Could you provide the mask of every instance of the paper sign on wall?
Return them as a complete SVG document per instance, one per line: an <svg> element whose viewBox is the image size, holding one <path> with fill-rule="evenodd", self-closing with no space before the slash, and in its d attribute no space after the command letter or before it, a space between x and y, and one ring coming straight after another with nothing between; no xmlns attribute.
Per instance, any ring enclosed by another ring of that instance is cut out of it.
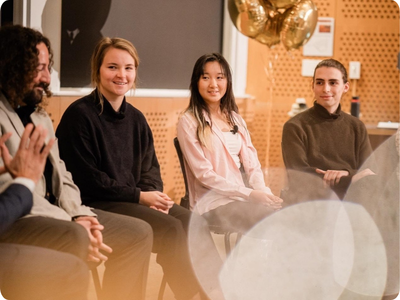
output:
<svg viewBox="0 0 400 300"><path fill-rule="evenodd" d="M334 18L324 17L319 17L315 30L312 36L308 42L303 46L303 56L320 56L329 57L333 56L334 27Z"/></svg>

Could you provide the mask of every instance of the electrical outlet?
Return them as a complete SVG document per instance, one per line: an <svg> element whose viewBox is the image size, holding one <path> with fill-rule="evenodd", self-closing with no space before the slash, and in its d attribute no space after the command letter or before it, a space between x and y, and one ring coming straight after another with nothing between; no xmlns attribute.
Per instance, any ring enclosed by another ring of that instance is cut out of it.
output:
<svg viewBox="0 0 400 300"><path fill-rule="evenodd" d="M349 78L352 79L360 79L360 72L361 66L360 62L356 61L350 61L349 64Z"/></svg>

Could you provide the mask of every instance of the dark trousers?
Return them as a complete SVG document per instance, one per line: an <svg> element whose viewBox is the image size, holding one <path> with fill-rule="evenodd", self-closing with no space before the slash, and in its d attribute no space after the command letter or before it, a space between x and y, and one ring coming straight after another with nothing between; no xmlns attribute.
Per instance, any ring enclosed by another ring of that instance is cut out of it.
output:
<svg viewBox="0 0 400 300"><path fill-rule="evenodd" d="M103 235L104 242L112 248L113 252L107 255L108 259L105 263L105 270L102 287L102 300L127 299L145 299L145 289L148 271L148 267L152 245L152 229L147 223L137 219L99 210L94 210L98 217L99 222L104 226ZM0 243L11 243L38 246L72 254L86 261L89 241L87 231L80 225L73 222L41 217L20 218L5 233L0 236Z"/></svg>
<svg viewBox="0 0 400 300"><path fill-rule="evenodd" d="M0 289L1 293L6 299L33 300L52 300L56 299L65 300L83 300L87 299L87 292L89 280L88 268L85 262L75 256L70 254L38 247L12 244L0 244Z"/></svg>
<svg viewBox="0 0 400 300"><path fill-rule="evenodd" d="M169 210L169 215L137 203L117 202L104 202L101 201L89 203L93 207L141 219L148 223L152 227L154 240L153 252L157 253L157 261L162 267L168 283L174 293L176 299L189 299L201 290L191 263L191 258L189 254L187 237L189 230L189 226L192 218L195 218L198 225L196 230L199 240L203 247L207 248L214 264L209 270L211 276L217 278L222 262L215 247L206 222L201 216L193 214L188 210L176 204ZM207 290L215 288L207 286ZM214 286L219 285L214 281Z"/></svg>
<svg viewBox="0 0 400 300"><path fill-rule="evenodd" d="M224 228L229 228L233 232L239 232L244 233L248 231L259 222L274 212L274 210L264 205L250 202L235 201L227 204L226 205L222 205L202 215L207 221L210 224Z"/></svg>

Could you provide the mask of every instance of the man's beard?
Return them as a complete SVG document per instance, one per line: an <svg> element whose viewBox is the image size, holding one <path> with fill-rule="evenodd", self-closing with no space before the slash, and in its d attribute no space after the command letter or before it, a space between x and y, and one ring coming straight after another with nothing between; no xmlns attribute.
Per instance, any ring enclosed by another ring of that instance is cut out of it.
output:
<svg viewBox="0 0 400 300"><path fill-rule="evenodd" d="M26 104L26 105L35 107L39 105L42 102L43 98L43 94L46 90L49 84L41 83L37 85L35 85L35 86L31 91L27 93L22 101ZM44 90L43 91L41 90L36 89L36 87L40 87Z"/></svg>

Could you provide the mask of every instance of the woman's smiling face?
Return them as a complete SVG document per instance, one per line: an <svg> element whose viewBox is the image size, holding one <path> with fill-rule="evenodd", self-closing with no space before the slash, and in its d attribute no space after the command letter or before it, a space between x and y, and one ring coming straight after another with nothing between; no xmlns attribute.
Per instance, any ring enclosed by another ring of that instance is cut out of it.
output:
<svg viewBox="0 0 400 300"><path fill-rule="evenodd" d="M198 89L201 96L208 106L212 106L217 104L219 106L221 98L225 95L227 88L227 79L224 74L221 65L217 61L207 62L204 66L203 74L200 78L198 82Z"/></svg>
<svg viewBox="0 0 400 300"><path fill-rule="evenodd" d="M110 48L105 55L100 70L100 81L99 88L101 92L106 98L109 101L121 100L124 96L133 86L136 76L136 65L134 59L127 51L115 48Z"/></svg>

